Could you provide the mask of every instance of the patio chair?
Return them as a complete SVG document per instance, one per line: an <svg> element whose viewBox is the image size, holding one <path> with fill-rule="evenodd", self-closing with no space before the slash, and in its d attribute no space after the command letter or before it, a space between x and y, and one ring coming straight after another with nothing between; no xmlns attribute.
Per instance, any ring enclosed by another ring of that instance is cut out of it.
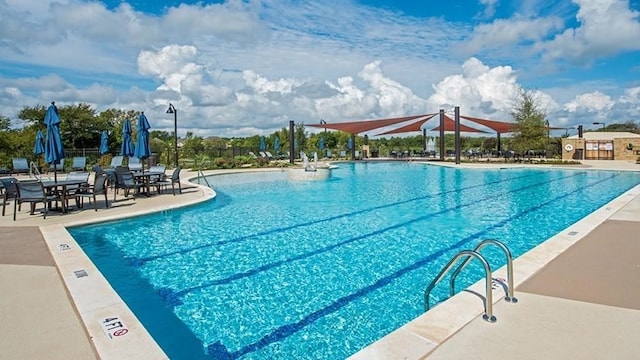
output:
<svg viewBox="0 0 640 360"><path fill-rule="evenodd" d="M16 190L17 194L14 203L14 209L13 220L16 221L16 213L19 205L23 203L30 203L31 214L33 214L35 210L35 205L40 202L43 203L44 209L43 208L44 214L43 218L46 219L47 212L50 208L52 202L60 200L59 196L46 193L45 189L41 181L34 180L29 181L20 181L16 182Z"/></svg>
<svg viewBox="0 0 640 360"><path fill-rule="evenodd" d="M66 180L81 181L85 184L73 185L69 185L65 187L67 192L65 198L68 202L68 199L75 196L76 194L84 192L88 190L88 184L90 173L86 172L72 172L67 175ZM80 207L80 205L76 197L76 206ZM65 204L68 209L68 204L69 203Z"/></svg>
<svg viewBox="0 0 640 360"><path fill-rule="evenodd" d="M180 174L181 169L182 168L179 167L175 168L170 179L167 179L163 181L158 181L155 185L159 188L162 186L167 187L171 184L173 194L175 197L175 186L177 183L179 191L180 195L181 193L181 186L179 174Z"/></svg>
<svg viewBox="0 0 640 360"><path fill-rule="evenodd" d="M111 160L110 166L108 167L115 168L123 165L123 156L114 156Z"/></svg>
<svg viewBox="0 0 640 360"><path fill-rule="evenodd" d="M129 196L131 190L134 190L139 193L139 189L145 184L137 183L133 174L128 167L117 167L115 174L116 180L114 186L114 201L116 200L116 196L119 189L123 189L125 192L125 197Z"/></svg>
<svg viewBox="0 0 640 360"><path fill-rule="evenodd" d="M128 162L128 166L131 171L139 171L143 169L142 166L141 160L139 158L135 157L129 157Z"/></svg>
<svg viewBox="0 0 640 360"><path fill-rule="evenodd" d="M12 169L12 173L18 174L23 173L29 173L30 168L28 162L26 158L13 158L12 161L13 168Z"/></svg>
<svg viewBox="0 0 640 360"><path fill-rule="evenodd" d="M93 198L93 202L95 211L99 210L98 209L97 204L97 199L96 199L98 195L104 195L105 199L105 207L108 208L109 207L106 182L108 178L106 174L103 173L95 176L94 184L90 186L83 191L75 193L76 202L81 209L84 204L84 198L88 198L90 204Z"/></svg>
<svg viewBox="0 0 640 360"><path fill-rule="evenodd" d="M10 201L15 201L17 194L16 186L15 184L18 180L12 177L8 177L6 178L0 178L0 183L2 184L3 188L2 196L3 200L2 209L2 216L5 216L5 210L6 204Z"/></svg>
<svg viewBox="0 0 640 360"><path fill-rule="evenodd" d="M85 171L86 169L86 157L74 157L72 163L71 170L74 171Z"/></svg>

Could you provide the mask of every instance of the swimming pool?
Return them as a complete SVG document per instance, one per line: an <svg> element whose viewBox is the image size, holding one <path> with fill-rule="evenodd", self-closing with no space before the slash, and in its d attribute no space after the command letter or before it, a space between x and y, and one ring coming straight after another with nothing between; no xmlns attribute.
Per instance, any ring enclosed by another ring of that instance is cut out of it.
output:
<svg viewBox="0 0 640 360"><path fill-rule="evenodd" d="M559 171L524 169L462 170L404 162L341 164L328 181L310 182L290 182L283 171L215 176L208 179L219 194L216 200L190 208L111 223L73 228L69 231L172 359L221 358L271 359L278 358L342 359L423 313L423 290L441 268L458 250L470 248L483 239L496 238L506 243L516 257L573 223L640 182L636 173L573 170ZM459 289L479 279L482 273L467 271ZM505 262L500 254L488 254L495 268Z"/></svg>

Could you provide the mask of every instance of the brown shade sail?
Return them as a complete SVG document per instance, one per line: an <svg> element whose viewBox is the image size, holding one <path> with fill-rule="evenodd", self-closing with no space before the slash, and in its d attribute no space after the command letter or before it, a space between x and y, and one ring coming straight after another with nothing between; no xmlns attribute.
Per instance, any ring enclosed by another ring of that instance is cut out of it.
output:
<svg viewBox="0 0 640 360"><path fill-rule="evenodd" d="M507 133L516 131L517 127L517 124L493 120L484 119L466 116L460 115L461 118L468 120L487 127L499 133Z"/></svg>
<svg viewBox="0 0 640 360"><path fill-rule="evenodd" d="M402 117L373 120L366 120L346 122L336 123L305 124L305 126L309 126L342 131L353 134L356 134L399 123L412 120L423 117L435 115L433 114L424 114L420 115L417 115Z"/></svg>
<svg viewBox="0 0 640 360"><path fill-rule="evenodd" d="M395 129L390 130L376 135L382 135L411 132L417 132L421 131L422 125L431 119L438 114L428 114L426 118Z"/></svg>
<svg viewBox="0 0 640 360"><path fill-rule="evenodd" d="M444 131L450 132L451 131L455 131L455 121L446 115L444 115ZM462 124L460 124L460 131L463 132L467 132L486 133L486 131L481 130ZM432 129L432 131L438 131L440 130L440 126L435 127L437 128Z"/></svg>

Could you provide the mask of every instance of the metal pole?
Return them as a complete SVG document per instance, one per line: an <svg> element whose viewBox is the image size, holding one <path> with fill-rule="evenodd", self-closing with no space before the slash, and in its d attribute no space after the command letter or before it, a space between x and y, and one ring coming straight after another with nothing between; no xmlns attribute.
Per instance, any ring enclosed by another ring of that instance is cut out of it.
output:
<svg viewBox="0 0 640 360"><path fill-rule="evenodd" d="M460 165L461 140L460 142L460 109L457 105L454 109L455 121L455 163Z"/></svg>
<svg viewBox="0 0 640 360"><path fill-rule="evenodd" d="M295 133L294 135L295 129L295 124L293 120L289 120L289 154L290 152L289 158L290 164L294 164L295 160Z"/></svg>
<svg viewBox="0 0 640 360"><path fill-rule="evenodd" d="M440 109L439 112L440 125L439 134L440 139L439 140L440 156L440 160L444 162L445 156L445 141L444 137L445 129L445 123L444 125L445 118L444 109Z"/></svg>
<svg viewBox="0 0 640 360"><path fill-rule="evenodd" d="M176 169L178 166L178 145L177 124L177 108L176 110L174 106L174 165Z"/></svg>

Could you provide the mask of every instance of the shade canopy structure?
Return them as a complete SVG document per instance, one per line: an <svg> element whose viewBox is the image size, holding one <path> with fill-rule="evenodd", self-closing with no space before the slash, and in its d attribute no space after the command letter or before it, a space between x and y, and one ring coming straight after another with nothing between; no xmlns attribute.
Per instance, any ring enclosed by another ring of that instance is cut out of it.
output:
<svg viewBox="0 0 640 360"><path fill-rule="evenodd" d="M305 126L309 126L327 129L342 131L352 134L357 134L392 125L412 120L429 116L434 114L424 114L420 115L415 115L403 117L381 119L375 120L366 120L336 123L305 124Z"/></svg>
<svg viewBox="0 0 640 360"><path fill-rule="evenodd" d="M429 114L424 118L401 127L389 130L382 133L376 135L384 135L402 133L413 132L417 132L421 131L423 125L431 119L438 114Z"/></svg>
<svg viewBox="0 0 640 360"><path fill-rule="evenodd" d="M448 132L455 131L455 121L448 116L444 114L444 131ZM462 124L460 124L460 132L465 132L484 133L488 133L485 131L481 130ZM432 129L434 131L438 131L440 130L440 126L439 124L436 128Z"/></svg>
<svg viewBox="0 0 640 360"><path fill-rule="evenodd" d="M45 146L45 161L50 164L54 164L54 180L57 181L57 166L64 157L64 151L60 134L59 129L60 120L55 102L52 102L48 108L44 119L44 123L47 127L47 132Z"/></svg>
<svg viewBox="0 0 640 360"><path fill-rule="evenodd" d="M123 124L122 135L121 156L125 156L130 157L134 156L134 147L131 134L132 134L132 130L131 125L129 120L124 120Z"/></svg>
<svg viewBox="0 0 640 360"><path fill-rule="evenodd" d="M503 133L508 133L513 132L517 130L517 123L512 123L493 120L484 119L473 117L460 115L460 118L476 123L491 129L495 131L500 134Z"/></svg>
<svg viewBox="0 0 640 360"><path fill-rule="evenodd" d="M99 150L100 154L102 155L106 154L109 150L108 143L108 134L106 130L103 130L101 134L101 140Z"/></svg>
<svg viewBox="0 0 640 360"><path fill-rule="evenodd" d="M45 153L45 143L44 136L41 130L38 130L36 134L33 152L35 154L34 155L38 156L44 153Z"/></svg>
<svg viewBox="0 0 640 360"><path fill-rule="evenodd" d="M139 115L136 127L137 128L136 143L134 155L141 160L147 159L151 154L149 142L149 132L150 126L147 118L143 112ZM142 165L142 169L144 170L144 161L141 161Z"/></svg>

